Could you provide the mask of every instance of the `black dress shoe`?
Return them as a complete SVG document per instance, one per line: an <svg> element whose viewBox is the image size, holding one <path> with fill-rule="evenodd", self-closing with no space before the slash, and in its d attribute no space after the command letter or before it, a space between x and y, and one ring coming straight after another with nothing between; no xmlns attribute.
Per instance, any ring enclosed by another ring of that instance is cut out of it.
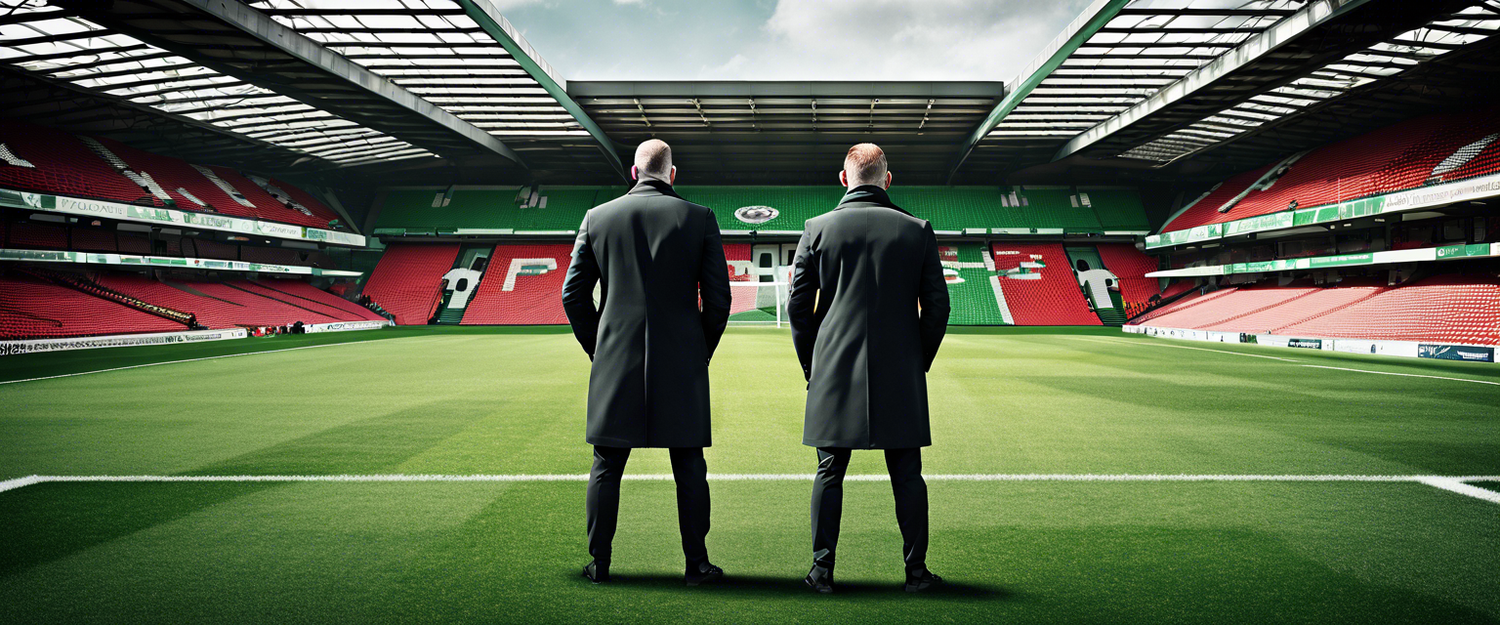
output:
<svg viewBox="0 0 1500 625"><path fill-rule="evenodd" d="M586 565L583 569L583 576L587 578L596 585L610 580L609 567L609 563L596 560Z"/></svg>
<svg viewBox="0 0 1500 625"><path fill-rule="evenodd" d="M811 589L821 594L831 594L834 590L832 578L832 569L814 565L807 576L804 581Z"/></svg>
<svg viewBox="0 0 1500 625"><path fill-rule="evenodd" d="M943 582L942 578L924 569L920 574L914 574L908 573L907 580L904 586L904 591L913 593L926 590Z"/></svg>
<svg viewBox="0 0 1500 625"><path fill-rule="evenodd" d="M722 579L724 574L721 568L707 562L704 562L694 567L686 569L685 578L686 586L697 586L703 583L716 581Z"/></svg>

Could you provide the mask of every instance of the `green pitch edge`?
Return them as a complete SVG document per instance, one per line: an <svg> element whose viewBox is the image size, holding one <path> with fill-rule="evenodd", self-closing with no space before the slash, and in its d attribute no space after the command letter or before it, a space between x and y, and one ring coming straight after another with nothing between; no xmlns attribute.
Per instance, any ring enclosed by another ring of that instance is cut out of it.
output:
<svg viewBox="0 0 1500 625"><path fill-rule="evenodd" d="M488 0L456 0L468 16L501 45L534 80L566 110L598 141L602 153L611 166L622 179L627 179L624 167L614 147L614 143L604 132L569 95L510 33L509 24L502 25L503 18L498 15Z"/></svg>

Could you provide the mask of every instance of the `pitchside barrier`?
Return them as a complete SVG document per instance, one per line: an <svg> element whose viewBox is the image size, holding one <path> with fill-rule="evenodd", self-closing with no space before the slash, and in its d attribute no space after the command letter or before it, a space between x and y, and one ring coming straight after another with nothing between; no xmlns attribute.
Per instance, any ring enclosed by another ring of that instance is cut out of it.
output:
<svg viewBox="0 0 1500 625"><path fill-rule="evenodd" d="M1296 337L1265 334L1223 332L1138 325L1124 325L1122 331L1149 336L1208 342L1252 344L1291 348L1312 349L1347 353L1491 363L1496 362L1496 350L1494 346L1430 343L1406 341L1314 337Z"/></svg>
<svg viewBox="0 0 1500 625"><path fill-rule="evenodd" d="M24 340L0 341L0 356L48 352L103 348L182 344L249 338L249 332L243 328L185 331L177 332ZM386 320L372 321L355 321L304 325L307 333L367 330L376 329L394 324Z"/></svg>

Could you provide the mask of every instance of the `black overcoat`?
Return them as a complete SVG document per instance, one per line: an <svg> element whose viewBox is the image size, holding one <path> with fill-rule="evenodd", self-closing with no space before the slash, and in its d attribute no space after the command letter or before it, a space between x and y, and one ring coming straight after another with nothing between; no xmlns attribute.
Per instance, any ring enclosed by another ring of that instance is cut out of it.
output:
<svg viewBox="0 0 1500 625"><path fill-rule="evenodd" d="M951 307L932 225L895 206L881 187L866 185L849 190L835 210L807 221L796 253L788 311L795 348L809 382L804 425L804 445L886 450L931 445L925 374L934 359L945 332Z"/></svg>
<svg viewBox="0 0 1500 625"><path fill-rule="evenodd" d="M711 444L708 363L724 331L730 311L730 290L726 262L717 222L711 210L680 198L667 183L645 179L623 196L589 210L580 226L562 294L564 309L577 339L592 359L588 398L586 440L590 444L617 447L705 447ZM594 287L600 285L600 301L595 306Z"/></svg>

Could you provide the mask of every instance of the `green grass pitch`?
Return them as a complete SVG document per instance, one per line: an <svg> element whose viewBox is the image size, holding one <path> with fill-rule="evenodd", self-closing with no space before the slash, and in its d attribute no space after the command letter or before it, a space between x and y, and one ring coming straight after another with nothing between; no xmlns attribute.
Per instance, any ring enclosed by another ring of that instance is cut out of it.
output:
<svg viewBox="0 0 1500 625"><path fill-rule="evenodd" d="M810 561L807 481L711 481L714 510L709 553L730 577L717 587L684 588L671 482L626 481L614 566L617 582L593 587L577 574L585 561L582 482L43 483L0 492L0 623L115 622L713 622L1424 623L1500 621L1500 505L1417 483L1265 482L931 481L933 569L951 583L929 596L900 593L900 546L888 484L872 481L848 483L836 596L811 596L799 583ZM588 363L571 336L557 329L413 329L13 357L0 361L0 381L65 376L0 385L0 481L32 475L583 474L591 456L581 437ZM1500 475L1500 386L1458 380L1500 382L1500 367L1150 339L1107 329L953 329L929 378L934 444L924 454L926 474L1054 474ZM711 473L809 474L815 454L799 444L804 386L785 330L734 327L712 363L715 444L707 454ZM644 449L632 457L627 474L668 474L666 452ZM856 453L851 472L883 474L878 452Z"/></svg>

